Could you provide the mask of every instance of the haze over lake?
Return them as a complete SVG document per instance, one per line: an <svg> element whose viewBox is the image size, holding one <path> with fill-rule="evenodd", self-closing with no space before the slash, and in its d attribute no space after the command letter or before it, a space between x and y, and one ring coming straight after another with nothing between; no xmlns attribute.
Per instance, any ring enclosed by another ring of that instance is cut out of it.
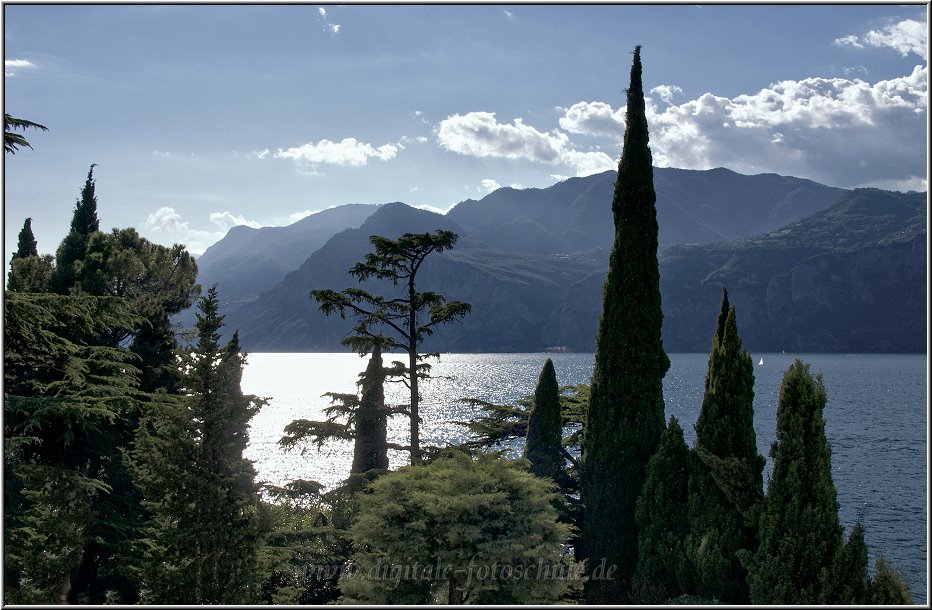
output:
<svg viewBox="0 0 932 610"><path fill-rule="evenodd" d="M775 417L782 375L797 356L811 364L812 372L822 372L828 398L825 411L827 437L832 447L832 476L838 491L839 517L847 532L862 511L871 558L880 550L909 577L914 603L926 603L927 427L927 355L755 354L755 427L759 451L768 458L770 444L775 440ZM320 454L312 446L303 457L299 451L285 453L276 445L285 425L298 418L323 419L322 410L330 403L324 392L354 392L357 376L368 361L352 353L254 353L249 355L242 382L242 391L272 398L270 402L253 420L247 457L255 461L259 479L278 486L296 478L315 479L331 488L347 476L353 454L350 442L326 445ZM434 379L422 386L422 442L433 446L464 441L465 428L455 422L471 418L473 410L457 400L466 396L503 404L532 393L544 361L552 358L560 385L590 382L594 355L586 353L546 354L516 354L445 354L433 364ZM671 367L664 380L665 415L678 417L689 445L695 441L694 425L700 411L708 354L670 354ZM397 418L389 423L389 441L406 443L408 420ZM405 403L403 389L397 383L386 386L386 402ZM407 463L406 453L390 453L392 469ZM764 484L773 463L768 459Z"/></svg>

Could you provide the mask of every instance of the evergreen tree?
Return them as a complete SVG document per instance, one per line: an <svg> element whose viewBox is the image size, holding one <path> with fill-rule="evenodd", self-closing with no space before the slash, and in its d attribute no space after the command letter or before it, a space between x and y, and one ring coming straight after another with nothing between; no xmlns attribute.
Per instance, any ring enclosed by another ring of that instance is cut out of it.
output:
<svg viewBox="0 0 932 610"><path fill-rule="evenodd" d="M53 255L44 255L40 256L31 256L12 259L7 282L7 290L14 292L30 292L35 293L50 292L55 268L55 263Z"/></svg>
<svg viewBox="0 0 932 610"><path fill-rule="evenodd" d="M748 603L747 574L739 559L739 551L753 553L756 549L757 515L763 495L762 470L766 460L757 453L756 436L753 425L753 362L744 350L737 329L735 308L729 305L727 290L723 289L723 299L712 344L701 411L696 424L696 445L706 459L697 459L690 478L689 509L690 532L686 549L696 569L696 593L703 597L729 603ZM733 468L743 469L747 472L737 479L724 476L714 470L720 460L729 460ZM747 497L747 493L736 493L738 484L745 486L740 492L750 492L750 502L735 503L735 499Z"/></svg>
<svg viewBox="0 0 932 610"><path fill-rule="evenodd" d="M820 603L849 605L870 603L869 596L871 581L868 571L868 555L863 524L860 517L849 535L847 541L839 550L834 562Z"/></svg>
<svg viewBox="0 0 932 610"><path fill-rule="evenodd" d="M5 112L4 117L4 147L5 153L15 154L20 147L24 147L33 148L24 136L13 132L12 130L24 130L31 128L43 131L48 131L48 128L40 124L30 121L13 117Z"/></svg>
<svg viewBox="0 0 932 610"><path fill-rule="evenodd" d="M842 544L842 529L839 523L836 490L831 477L831 451L825 436L823 410L827 399L820 374L813 378L808 365L797 359L783 376L777 412L776 440L770 449L774 464L762 510L759 528L759 547L755 556L755 564L749 579L752 603L775 604L811 604L820 602L834 560Z"/></svg>
<svg viewBox="0 0 932 610"><path fill-rule="evenodd" d="M683 431L675 417L671 417L668 425L662 435L657 451L648 463L646 479L636 507L636 520L639 532L637 565L632 583L632 600L638 603L657 604L692 591L694 575L692 567L686 555L684 543L689 526L685 508L688 494L690 454L683 436Z"/></svg>
<svg viewBox="0 0 932 610"><path fill-rule="evenodd" d="M406 233L394 240L376 235L369 237L374 251L366 254L363 262L357 264L348 272L361 282L370 278L390 280L393 286L404 285L403 296L389 299L355 288L347 289L339 293L333 290L311 290L310 296L319 302L320 310L327 315L336 312L344 319L348 313L356 318L357 322L352 334L341 342L364 355L376 345L403 350L407 354L406 383L411 391L408 409L410 428L409 450L412 464L421 460L419 400L419 380L429 374L430 365L421 361L433 354L418 354L418 348L424 339L432 334L435 327L461 319L470 311L471 305L457 301L448 301L438 293L417 291L416 280L417 274L427 257L434 252L442 252L453 247L458 239L456 233L440 230L433 233L416 234ZM426 312L428 320L422 324L422 318Z"/></svg>
<svg viewBox="0 0 932 610"><path fill-rule="evenodd" d="M97 216L97 200L95 192L95 182L93 178L93 169L97 164L91 164L87 178L80 197L76 202L69 232L59 247L56 254L56 268L53 277L53 290L60 294L66 294L70 292L76 281L77 270L74 264L84 259L89 238L92 233L99 231L99 220Z"/></svg>
<svg viewBox="0 0 932 610"><path fill-rule="evenodd" d="M405 467L378 478L370 487L370 493L358 494L359 514L349 533L356 549L351 563L354 570L341 580L342 601L349 603L402 604L468 603L485 604L555 603L568 593L579 575L572 560L563 554L563 544L569 534L568 527L557 522L552 486L498 455L481 453L471 456L455 450L424 463Z"/></svg>
<svg viewBox="0 0 932 610"><path fill-rule="evenodd" d="M182 398L162 394L162 403L151 409L141 423L131 457L134 477L150 512L142 571L144 584L143 601L150 603L248 603L258 600L260 579L257 557L268 527L259 497L253 464L242 455L248 443L248 423L265 401L242 393L240 383L246 356L240 352L237 332L225 346L220 345L220 332L223 322L215 286L198 302L198 342L193 353L180 354L183 362Z"/></svg>
<svg viewBox="0 0 932 610"><path fill-rule="evenodd" d="M877 557L875 564L875 573L870 585L868 603L876 605L909 605L913 603L911 597L908 584L900 571L891 566L882 554Z"/></svg>
<svg viewBox="0 0 932 610"><path fill-rule="evenodd" d="M13 253L11 261L19 258L23 258L31 256L38 256L37 242L32 231L31 225L32 219L27 217L18 236L18 246L16 252Z"/></svg>
<svg viewBox="0 0 932 610"><path fill-rule="evenodd" d="M626 128L612 204L616 237L610 257L608 274L603 290L603 306L598 333L581 472L582 498L585 505L583 544L590 579L586 582L586 603L626 603L635 566L638 535L635 520L635 505L644 481L647 461L654 453L665 425L662 380L670 365L661 342L662 317L657 256L657 226L651 155L642 84L640 46L635 48L627 97Z"/></svg>
<svg viewBox="0 0 932 610"><path fill-rule="evenodd" d="M6 601L14 603L103 602L108 590L115 601L132 603L134 587L127 569L131 555L123 544L133 536L114 507L125 501L120 455L124 442L118 422L135 417L141 397L137 389L136 358L127 350L100 343L99 338L116 329L130 329L140 322L124 300L111 297L87 297L7 293L4 303L4 520ZM91 590L79 585L86 560L104 546L109 561L97 562L98 585Z"/></svg>
<svg viewBox="0 0 932 610"><path fill-rule="evenodd" d="M548 358L540 374L533 400L528 416L527 433L524 455L531 463L531 472L537 476L550 478L560 484L565 474L562 442L563 432L560 392L552 360Z"/></svg>

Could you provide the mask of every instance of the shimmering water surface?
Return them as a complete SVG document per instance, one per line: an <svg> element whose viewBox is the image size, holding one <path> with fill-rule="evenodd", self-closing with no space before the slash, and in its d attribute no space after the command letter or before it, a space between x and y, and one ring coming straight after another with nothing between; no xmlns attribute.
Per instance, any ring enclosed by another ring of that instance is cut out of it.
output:
<svg viewBox="0 0 932 610"><path fill-rule="evenodd" d="M880 550L909 577L914 602L924 604L927 598L927 359L925 355L866 355L808 354L800 356L815 372L823 372L828 399L825 411L826 433L832 447L833 478L838 491L841 520L847 531L863 512L871 558ZM285 425L297 418L323 419L322 410L330 403L324 392L354 392L358 373L364 369L367 361L353 354L288 353L250 353L242 384L244 392L272 398L270 402L252 421L247 457L254 461L261 480L278 485L297 478L316 479L330 488L347 476L352 458L352 444L332 443L319 453L312 447L303 457L299 451L284 453L277 445ZM532 393L545 359L552 357L560 384L589 383L594 362L591 354L447 354L432 362L434 379L422 384L422 444L437 445L464 440L465 429L455 423L470 418L474 411L457 400L466 396L503 404ZM670 354L671 366L664 380L665 415L678 417L690 446L695 440L694 425L699 414L708 354ZM755 364L755 428L760 452L766 457L775 438L776 410L782 376L797 354L752 354ZM389 441L407 443L408 419L398 416L389 425ZM386 395L387 402L406 403L403 384L388 384ZM389 457L393 468L406 463L406 454L396 452ZM773 464L768 458L765 481ZM756 366L762 356L765 365Z"/></svg>

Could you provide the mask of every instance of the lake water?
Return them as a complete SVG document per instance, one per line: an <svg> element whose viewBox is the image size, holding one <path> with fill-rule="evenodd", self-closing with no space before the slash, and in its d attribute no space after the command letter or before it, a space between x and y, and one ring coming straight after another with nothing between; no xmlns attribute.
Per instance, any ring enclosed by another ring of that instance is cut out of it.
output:
<svg viewBox="0 0 932 610"><path fill-rule="evenodd" d="M909 579L914 602L925 604L927 597L927 461L928 457L927 362L926 355L871 355L799 354L814 372L823 372L828 400L825 410L826 434L832 447L833 478L837 488L841 522L847 531L863 512L872 567L875 552L882 551ZM322 410L330 403L324 392L355 392L357 375L368 361L354 354L287 353L250 353L241 386L244 392L272 398L270 404L253 418L247 457L254 461L261 481L280 485L297 478L314 479L331 488L347 476L352 458L352 443L335 443L318 451L284 453L277 445L285 425L296 419L323 419ZM545 359L552 358L560 385L590 382L594 354L447 354L432 362L434 379L422 384L422 444L439 445L462 440L466 430L455 422L469 419L475 412L457 400L468 396L506 405L532 393ZM691 446L695 439L694 425L700 411L708 354L670 354L671 366L663 382L667 418L676 415ZM797 354L752 354L755 363L755 426L759 450L767 459L765 482L770 470L769 447L775 438L776 412L781 378ZM389 423L389 441L407 443L408 419L399 416ZM386 389L387 402L405 403L404 385L390 383ZM395 452L390 456L391 468L406 464L407 454ZM756 366L762 356L765 365Z"/></svg>

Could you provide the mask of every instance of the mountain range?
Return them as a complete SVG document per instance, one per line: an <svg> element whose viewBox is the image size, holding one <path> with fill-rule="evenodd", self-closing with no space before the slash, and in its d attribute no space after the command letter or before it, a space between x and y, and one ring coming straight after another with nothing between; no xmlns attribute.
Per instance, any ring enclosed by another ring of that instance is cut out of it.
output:
<svg viewBox="0 0 932 610"><path fill-rule="evenodd" d="M242 346L249 351L338 351L351 322L323 316L308 295L311 289L359 286L346 271L369 251L368 236L450 230L461 236L454 249L429 257L419 275L418 287L471 303L474 311L461 322L441 328L423 345L426 350L461 352L539 351L557 346L576 351L593 351L608 257L613 237L611 203L615 171L582 178L572 178L544 189L501 188L478 200L465 200L443 215L400 204L339 206L308 217L288 227L257 229L236 228L199 258L199 282L218 284L228 328L239 329ZM765 174L748 177L722 168L703 171L655 168L665 349L671 352L708 351L723 285L738 310L739 331L747 347L756 351L925 351L926 321L926 193L894 193L873 189L843 190L796 178ZM382 292L387 286L369 282L361 287Z"/></svg>

